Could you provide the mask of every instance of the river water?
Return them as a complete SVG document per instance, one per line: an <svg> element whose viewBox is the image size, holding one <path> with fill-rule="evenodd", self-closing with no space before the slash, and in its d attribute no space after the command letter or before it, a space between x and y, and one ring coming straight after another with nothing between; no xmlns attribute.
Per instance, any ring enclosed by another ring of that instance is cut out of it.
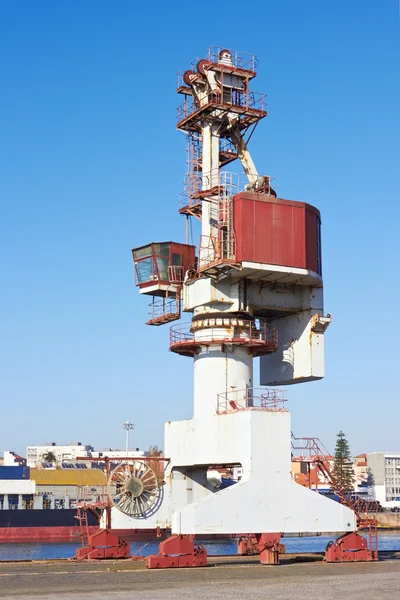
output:
<svg viewBox="0 0 400 600"><path fill-rule="evenodd" d="M75 543L0 543L0 561L19 560L64 559L73 558L76 549L82 544L74 542ZM328 542L336 536L311 536L309 537L287 537L282 539L288 553L324 552ZM237 539L222 540L200 541L206 548L209 555L237 554ZM379 534L379 550L395 550L400 551L400 532L385 532ZM158 552L158 542L153 541L148 543L142 542L131 542L131 554L138 553L144 556Z"/></svg>

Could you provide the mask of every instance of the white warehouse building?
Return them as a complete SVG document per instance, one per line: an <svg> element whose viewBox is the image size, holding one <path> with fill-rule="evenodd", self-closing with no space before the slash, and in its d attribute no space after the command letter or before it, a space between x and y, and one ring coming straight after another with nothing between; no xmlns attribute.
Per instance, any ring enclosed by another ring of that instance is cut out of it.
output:
<svg viewBox="0 0 400 600"><path fill-rule="evenodd" d="M50 442L40 446L28 446L26 455L28 467L39 467L47 461L43 458L50 452L53 453L56 459L56 465L69 464L76 463L77 457L91 457L94 449L92 446L83 444L80 442L76 442L65 445L58 445L54 442Z"/></svg>

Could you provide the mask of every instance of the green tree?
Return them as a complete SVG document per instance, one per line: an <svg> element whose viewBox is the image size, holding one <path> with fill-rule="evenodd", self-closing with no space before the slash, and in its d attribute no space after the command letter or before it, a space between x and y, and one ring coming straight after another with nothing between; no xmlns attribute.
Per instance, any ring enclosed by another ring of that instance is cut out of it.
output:
<svg viewBox="0 0 400 600"><path fill-rule="evenodd" d="M48 451L44 453L42 457L45 462L50 463L55 463L56 461L56 456L54 452L52 451Z"/></svg>
<svg viewBox="0 0 400 600"><path fill-rule="evenodd" d="M352 493L354 488L354 477L353 464L351 458L349 444L343 432L339 431L336 442L334 463L332 471L333 476L337 479L342 490L346 493Z"/></svg>

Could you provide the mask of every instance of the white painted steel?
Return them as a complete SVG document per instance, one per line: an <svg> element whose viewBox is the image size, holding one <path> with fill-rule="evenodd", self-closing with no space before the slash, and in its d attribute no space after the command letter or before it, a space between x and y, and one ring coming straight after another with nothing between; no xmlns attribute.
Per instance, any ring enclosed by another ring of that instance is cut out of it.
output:
<svg viewBox="0 0 400 600"><path fill-rule="evenodd" d="M185 284L183 291L183 310L189 312L203 312L212 307L221 311L233 311L238 310L238 285L232 285L229 280L217 282L206 277Z"/></svg>
<svg viewBox="0 0 400 600"><path fill-rule="evenodd" d="M236 274L236 277L248 277L251 279L255 275L257 279L263 280L263 275L271 283L276 280L281 283L294 283L297 285L322 286L322 278L318 273L304 268L292 267L254 262L243 261L241 265L242 270ZM273 276L276 272L276 277Z"/></svg>
<svg viewBox="0 0 400 600"><path fill-rule="evenodd" d="M203 421L207 421L215 416L217 409L218 394L236 389L242 389L253 386L253 360L247 349L230 345L225 345L225 351L221 351L221 344L203 348L194 359L194 418Z"/></svg>
<svg viewBox="0 0 400 600"><path fill-rule="evenodd" d="M294 383L301 383L320 379L324 377L324 332L318 330L318 326L320 313L309 310L290 315L274 320L274 324L278 331L278 348L276 352L267 356L261 357L260 364L260 385L288 385ZM324 323L320 326L323 328Z"/></svg>
<svg viewBox="0 0 400 600"><path fill-rule="evenodd" d="M213 445L213 459L225 461L228 453L243 463L243 476L239 483L184 507L173 514L172 529L174 533L192 533L196 534L219 533L269 532L276 531L285 533L294 532L350 531L356 527L354 512L343 506L297 484L291 478L290 416L288 412L274 412L249 410L214 417L216 427L209 428L201 433L207 437L208 444L212 444L214 435L225 443ZM198 446L194 450L194 462L203 461L209 453Z"/></svg>
<svg viewBox="0 0 400 600"><path fill-rule="evenodd" d="M236 147L238 153L238 157L243 167L245 173L248 179L250 184L255 185L259 177L256 167L248 149L244 139L242 136L238 127L234 127L232 131L232 137Z"/></svg>
<svg viewBox="0 0 400 600"><path fill-rule="evenodd" d="M248 409L220 415L202 413L199 418L167 423L165 431L165 451L171 459L167 474L163 502L156 514L141 520L129 519L121 514L112 513L112 523L114 528L147 528L172 526L173 533L192 533L196 534L262 532L280 531L285 533L308 532L352 531L356 526L354 512L343 506L295 483L291 478L290 412L263 411ZM234 464L242 465L242 477L239 483L220 491L207 487L206 472L208 465Z"/></svg>

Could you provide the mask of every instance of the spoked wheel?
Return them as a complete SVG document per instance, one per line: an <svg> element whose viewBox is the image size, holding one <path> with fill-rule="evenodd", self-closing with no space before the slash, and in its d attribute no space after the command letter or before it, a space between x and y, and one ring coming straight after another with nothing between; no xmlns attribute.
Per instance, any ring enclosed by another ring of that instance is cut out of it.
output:
<svg viewBox="0 0 400 600"><path fill-rule="evenodd" d="M144 462L136 460L119 464L111 473L108 482L108 493L111 500L116 508L125 514L134 517L143 517L149 512L156 503L160 494L160 489L157 478L153 470Z"/></svg>

